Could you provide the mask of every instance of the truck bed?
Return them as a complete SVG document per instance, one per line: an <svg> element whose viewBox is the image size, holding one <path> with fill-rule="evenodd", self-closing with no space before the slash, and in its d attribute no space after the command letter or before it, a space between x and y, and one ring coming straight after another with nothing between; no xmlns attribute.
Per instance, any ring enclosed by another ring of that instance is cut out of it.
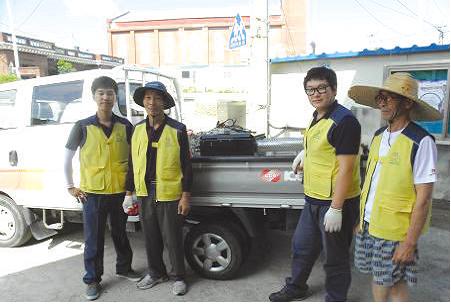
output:
<svg viewBox="0 0 451 305"><path fill-rule="evenodd" d="M295 156L290 155L286 156L228 156L196 157L192 159L194 179L193 183L191 204L194 206L268 208L302 209L304 205L303 187L301 183L301 176L294 174L290 167Z"/></svg>

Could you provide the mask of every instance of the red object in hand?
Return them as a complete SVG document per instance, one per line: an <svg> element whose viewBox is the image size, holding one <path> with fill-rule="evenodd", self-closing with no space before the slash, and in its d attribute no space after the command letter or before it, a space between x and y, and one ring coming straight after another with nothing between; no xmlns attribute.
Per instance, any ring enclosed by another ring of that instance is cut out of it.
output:
<svg viewBox="0 0 451 305"><path fill-rule="evenodd" d="M130 216L135 216L139 214L139 211L138 204L134 203L133 204L131 208L130 207L127 214Z"/></svg>

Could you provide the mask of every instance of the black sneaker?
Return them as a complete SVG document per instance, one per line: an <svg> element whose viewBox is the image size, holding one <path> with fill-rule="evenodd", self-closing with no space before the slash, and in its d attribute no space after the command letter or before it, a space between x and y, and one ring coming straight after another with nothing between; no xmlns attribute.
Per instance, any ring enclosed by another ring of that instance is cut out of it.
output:
<svg viewBox="0 0 451 305"><path fill-rule="evenodd" d="M288 285L285 285L280 291L270 294L269 299L272 302L283 302L296 301L300 301L305 299L310 296L309 290L308 289L302 290L288 287Z"/></svg>
<svg viewBox="0 0 451 305"><path fill-rule="evenodd" d="M126 278L131 281L136 282L137 282L143 278L143 275L138 273L131 269L131 270L127 271L129 272L123 273L116 273L116 276L124 278Z"/></svg>
<svg viewBox="0 0 451 305"><path fill-rule="evenodd" d="M85 295L86 299L91 300L95 300L100 296L100 292L101 288L100 284L96 282L92 282L94 283L87 284L86 292Z"/></svg>

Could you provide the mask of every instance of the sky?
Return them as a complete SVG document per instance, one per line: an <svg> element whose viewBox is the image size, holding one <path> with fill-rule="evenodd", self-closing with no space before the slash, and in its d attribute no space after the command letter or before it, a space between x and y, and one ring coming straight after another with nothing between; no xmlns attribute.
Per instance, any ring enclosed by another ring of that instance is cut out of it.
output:
<svg viewBox="0 0 451 305"><path fill-rule="evenodd" d="M367 48L392 48L396 46L409 47L415 44L421 46L439 42L439 29L444 32L444 43L449 43L449 0L308 0L307 38L309 42L315 41L316 53L327 53L357 51ZM250 8L254 0L145 0L10 0L14 27L17 35L55 42L57 46L71 48L78 46L81 50L95 53L108 54L107 31L106 20L130 11L174 10L188 8L215 8L219 10L226 2L228 7L236 7L237 14L245 8ZM7 11L6 0L0 0L0 31L11 33L10 22ZM278 5L281 0L269 0L272 5Z"/></svg>

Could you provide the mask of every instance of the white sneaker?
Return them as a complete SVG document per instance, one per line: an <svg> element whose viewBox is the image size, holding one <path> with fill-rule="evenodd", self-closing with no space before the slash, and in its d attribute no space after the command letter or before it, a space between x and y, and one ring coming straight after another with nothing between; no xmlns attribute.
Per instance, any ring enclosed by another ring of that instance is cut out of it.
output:
<svg viewBox="0 0 451 305"><path fill-rule="evenodd" d="M162 283L168 281L168 277L166 275L159 278L152 278L148 273L145 277L140 280L137 284L137 288L142 290L151 288L160 283Z"/></svg>
<svg viewBox="0 0 451 305"><path fill-rule="evenodd" d="M173 294L176 295L183 295L185 294L187 290L187 286L184 280L178 280L174 282L172 289Z"/></svg>

